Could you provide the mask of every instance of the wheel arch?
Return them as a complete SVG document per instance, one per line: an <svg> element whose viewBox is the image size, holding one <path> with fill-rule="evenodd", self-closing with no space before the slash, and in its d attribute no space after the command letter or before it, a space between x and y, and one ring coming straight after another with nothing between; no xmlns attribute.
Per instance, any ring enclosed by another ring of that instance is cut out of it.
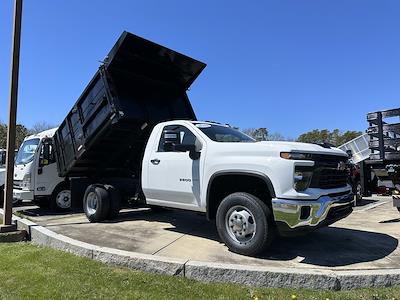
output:
<svg viewBox="0 0 400 300"><path fill-rule="evenodd" d="M217 208L219 204L226 195L236 192L248 192L252 194L248 189L253 187L253 184L247 185L247 181L252 182L257 189L255 196L259 196L265 193L264 197L260 197L263 201L267 202L267 206L271 204L266 198L265 196L267 196L269 200L276 197L274 188L271 179L266 174L255 171L244 171L240 170L234 171L220 171L213 174L208 182L206 196L206 213L207 219L211 220L215 218ZM232 179L238 183L238 179L243 180L237 185L232 185L228 188L218 192L217 187L217 184ZM245 190L240 190L241 188L245 188Z"/></svg>
<svg viewBox="0 0 400 300"><path fill-rule="evenodd" d="M71 189L70 183L69 180L66 179L60 182L56 185L55 186L52 191L51 194L51 195L55 194L53 193L58 190L61 186L66 185Z"/></svg>

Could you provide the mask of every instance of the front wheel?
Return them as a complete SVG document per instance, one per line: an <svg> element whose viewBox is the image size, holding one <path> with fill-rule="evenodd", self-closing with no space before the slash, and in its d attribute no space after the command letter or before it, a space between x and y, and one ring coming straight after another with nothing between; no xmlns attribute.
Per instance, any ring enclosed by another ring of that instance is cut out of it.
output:
<svg viewBox="0 0 400 300"><path fill-rule="evenodd" d="M63 183L57 187L56 188L53 192L51 196L50 203L50 209L56 211L67 211L71 209L71 193L70 188L68 183Z"/></svg>
<svg viewBox="0 0 400 300"><path fill-rule="evenodd" d="M256 197L247 193L234 193L224 198L218 208L216 218L217 230L221 239L231 251L245 255L256 255L266 250L271 243L274 237L273 219L271 211L266 204Z"/></svg>

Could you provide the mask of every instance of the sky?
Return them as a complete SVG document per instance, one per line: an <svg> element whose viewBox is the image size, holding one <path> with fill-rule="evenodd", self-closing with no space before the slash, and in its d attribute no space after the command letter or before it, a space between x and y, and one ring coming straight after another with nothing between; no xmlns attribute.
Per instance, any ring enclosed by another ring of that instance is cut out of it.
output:
<svg viewBox="0 0 400 300"><path fill-rule="evenodd" d="M18 121L29 127L42 120L55 125L60 123L77 99L121 33L126 30L207 63L207 67L191 87L188 94L198 119L218 121L243 128L266 127L272 132L278 132L287 137L295 138L301 133L318 128L364 131L367 127L366 116L367 112L400 106L400 1L343 0L209 1L171 0L167 1L97 0L86 1L78 0L24 0L22 28L20 76L18 107ZM0 121L7 122L13 5L13 0L0 0Z"/></svg>

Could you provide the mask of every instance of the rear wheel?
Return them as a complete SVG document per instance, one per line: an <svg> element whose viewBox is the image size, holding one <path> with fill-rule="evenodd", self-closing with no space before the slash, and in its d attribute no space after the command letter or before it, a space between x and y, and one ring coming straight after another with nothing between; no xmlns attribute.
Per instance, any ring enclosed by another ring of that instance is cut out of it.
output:
<svg viewBox="0 0 400 300"><path fill-rule="evenodd" d="M217 210L216 221L217 229L220 237L230 250L237 253L245 255L256 255L266 250L271 243L274 237L274 233L272 213L265 203L258 198L250 194L244 193L233 193L222 200Z"/></svg>
<svg viewBox="0 0 400 300"><path fill-rule="evenodd" d="M53 192L50 198L50 208L51 210L60 211L67 211L71 209L71 193L70 188L68 183L63 183L56 187L56 188Z"/></svg>
<svg viewBox="0 0 400 300"><path fill-rule="evenodd" d="M85 192L83 203L84 212L90 222L99 222L105 220L109 216L110 210L110 195L107 191L106 186L99 184L93 184L88 186Z"/></svg>
<svg viewBox="0 0 400 300"><path fill-rule="evenodd" d="M118 215L121 208L121 196L117 189L114 186L108 185L103 186L105 187L109 195L110 199L110 205L109 212L107 218L111 220L117 218Z"/></svg>

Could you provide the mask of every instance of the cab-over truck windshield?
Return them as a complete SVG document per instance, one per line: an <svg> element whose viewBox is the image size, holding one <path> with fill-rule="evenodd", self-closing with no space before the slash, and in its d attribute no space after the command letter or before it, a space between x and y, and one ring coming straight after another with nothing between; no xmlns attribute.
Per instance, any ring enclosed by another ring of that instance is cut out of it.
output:
<svg viewBox="0 0 400 300"><path fill-rule="evenodd" d="M15 162L16 165L25 164L26 164L32 161L37 148L40 141L40 139L36 138L38 139L32 139L24 141L18 152Z"/></svg>

